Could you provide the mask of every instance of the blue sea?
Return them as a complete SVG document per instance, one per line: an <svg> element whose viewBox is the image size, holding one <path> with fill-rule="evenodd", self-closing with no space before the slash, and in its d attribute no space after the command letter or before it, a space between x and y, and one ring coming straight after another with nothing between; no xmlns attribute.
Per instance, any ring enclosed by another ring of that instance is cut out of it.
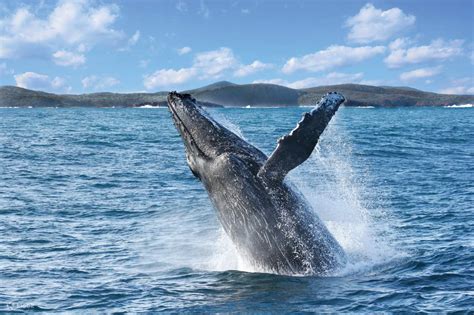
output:
<svg viewBox="0 0 474 315"><path fill-rule="evenodd" d="M259 272L241 257L223 231L205 190L187 167L183 145L166 108L106 109L0 108L0 312L26 311L63 312L275 312L467 312L474 310L474 108L350 108L340 107L310 159L291 173L287 179L300 188L313 205L314 209L346 251L349 258L347 266L326 277L284 276ZM289 132L308 108L230 108L209 110L217 120L268 154L273 150L279 137Z"/></svg>

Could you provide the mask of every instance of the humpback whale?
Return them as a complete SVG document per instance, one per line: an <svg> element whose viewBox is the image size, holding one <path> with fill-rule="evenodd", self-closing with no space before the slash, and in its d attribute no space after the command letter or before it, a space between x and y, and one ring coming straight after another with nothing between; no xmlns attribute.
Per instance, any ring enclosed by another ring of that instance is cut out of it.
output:
<svg viewBox="0 0 474 315"><path fill-rule="evenodd" d="M215 209L222 226L241 254L260 270L273 273L289 275L325 275L344 265L346 258L344 251L323 223L314 212L306 198L284 177L293 169L305 161L311 154L325 128L341 103L345 101L343 96L335 92L327 93L310 112L305 113L295 128L287 135L280 138L273 153L268 157L261 151L226 128L210 116L196 101L191 95L170 92L167 99L169 109L175 125L184 143L188 165L191 171L203 184Z"/></svg>

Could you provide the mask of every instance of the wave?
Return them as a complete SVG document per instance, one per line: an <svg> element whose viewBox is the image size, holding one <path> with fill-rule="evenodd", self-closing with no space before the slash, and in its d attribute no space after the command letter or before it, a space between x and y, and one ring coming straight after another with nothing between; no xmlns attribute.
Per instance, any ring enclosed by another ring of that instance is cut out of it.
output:
<svg viewBox="0 0 474 315"><path fill-rule="evenodd" d="M375 106L357 106L354 108L368 109L375 108Z"/></svg>
<svg viewBox="0 0 474 315"><path fill-rule="evenodd" d="M473 108L474 106L474 104L455 104L451 105L443 106L445 108Z"/></svg>

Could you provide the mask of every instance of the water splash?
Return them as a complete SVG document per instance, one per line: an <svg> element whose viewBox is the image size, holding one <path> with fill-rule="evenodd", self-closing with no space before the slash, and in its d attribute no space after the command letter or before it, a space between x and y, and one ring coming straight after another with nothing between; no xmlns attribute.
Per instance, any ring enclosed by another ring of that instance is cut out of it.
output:
<svg viewBox="0 0 474 315"><path fill-rule="evenodd" d="M396 255L400 255L390 246L390 228L385 219L382 209L373 206L364 198L369 172L357 173L352 165L353 158L351 141L336 116L326 130L310 159L290 173L289 180L298 187L312 205L317 214L335 237L348 255L349 262L345 268L337 273L341 275L362 271L391 260ZM153 238L158 239L165 238L168 242L165 248L160 246L161 253L168 253L167 262L168 267L174 268L189 267L193 269L215 271L236 270L248 272L266 272L253 264L240 253L217 221L214 211L208 203L207 197L203 196L206 202L201 204L199 219L194 214L187 211L180 215L179 221L164 235L157 235L156 230L152 231ZM211 111L211 115L221 124L241 137L245 139L239 126L232 122L219 112ZM177 217L167 218L164 215L162 225L167 226ZM202 228L202 222L215 221L213 227ZM155 256L153 260L161 260Z"/></svg>
<svg viewBox="0 0 474 315"><path fill-rule="evenodd" d="M218 232L217 239L214 245L215 252L210 258L204 267L209 270L217 271L236 270L247 272L264 272L264 271L251 264L248 259L241 254L237 249L231 240L221 227Z"/></svg>
<svg viewBox="0 0 474 315"><path fill-rule="evenodd" d="M247 141L240 127L236 124L231 121L223 114L214 110L207 109L207 111L210 115L211 117L217 121L226 128L233 132L234 133L242 139Z"/></svg>
<svg viewBox="0 0 474 315"><path fill-rule="evenodd" d="M359 175L352 166L353 157L351 141L336 117L325 132L315 151L307 162L290 173L289 180L299 188L311 204L316 213L322 220L343 248L348 256L349 260L345 268L336 274L342 275L362 271L387 262L403 253L394 249L391 244L391 229L383 209L375 206L371 201L363 198L370 176L368 170ZM260 272L265 270L259 270L240 255L232 242L221 228L218 240L215 244L215 253L207 267L213 270L222 270L233 269L251 272ZM219 122L231 127L231 131L239 130L237 126L229 122L223 115L218 115ZM373 193L369 198L376 198Z"/></svg>
<svg viewBox="0 0 474 315"><path fill-rule="evenodd" d="M460 105L455 104L453 105L442 106L445 108L473 108L474 106L474 104L458 104Z"/></svg>
<svg viewBox="0 0 474 315"><path fill-rule="evenodd" d="M322 135L321 140L309 160L290 174L290 180L302 191L313 207L315 211L338 241L348 255L349 261L346 267L339 273L344 274L354 272L389 261L396 255L396 251L392 248L390 238L390 227L386 220L384 210L373 206L371 202L364 199L364 191L370 176L369 171L363 171L362 175L355 172L351 162L353 158L351 142L336 116Z"/></svg>

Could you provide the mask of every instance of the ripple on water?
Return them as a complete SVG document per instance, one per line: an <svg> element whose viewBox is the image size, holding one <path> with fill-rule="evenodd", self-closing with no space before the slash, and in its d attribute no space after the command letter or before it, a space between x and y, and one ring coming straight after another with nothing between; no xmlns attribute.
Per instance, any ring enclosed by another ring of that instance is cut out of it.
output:
<svg viewBox="0 0 474 315"><path fill-rule="evenodd" d="M466 311L474 308L472 292L473 280L474 168L471 162L474 152L474 111L470 109L411 108L366 110L341 108L322 138L315 155L292 174L291 179L305 194L349 255L349 265L329 277L293 277L258 273L242 259L220 227L205 191L186 167L184 148L167 111L130 109L0 109L0 303L0 312L66 311L77 312L288 312L431 312ZM215 109L216 117L268 154L273 150L276 139L291 130L305 108L272 109Z"/></svg>

